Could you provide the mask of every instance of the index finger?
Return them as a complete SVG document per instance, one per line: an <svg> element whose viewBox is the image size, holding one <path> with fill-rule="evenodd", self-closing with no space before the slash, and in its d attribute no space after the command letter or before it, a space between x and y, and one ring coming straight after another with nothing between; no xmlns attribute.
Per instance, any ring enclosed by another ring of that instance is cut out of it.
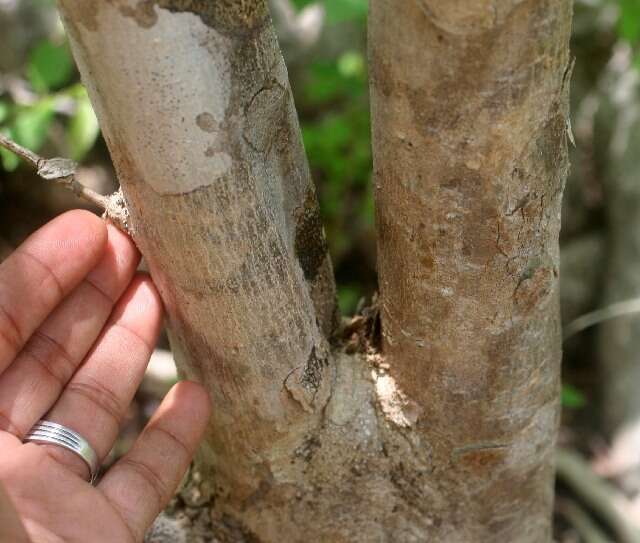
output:
<svg viewBox="0 0 640 543"><path fill-rule="evenodd" d="M60 302L87 274L98 262L105 248L107 240L107 230L103 221L88 211L74 210L61 215L34 233L0 265L0 374L6 369L34 331Z"/></svg>
<svg viewBox="0 0 640 543"><path fill-rule="evenodd" d="M117 511L129 528L135 541L142 541L146 531L160 512L166 507L183 477L203 435L210 415L211 407L208 395L203 387L193 382L183 381L173 386L130 451L121 458L105 475L97 487Z"/></svg>

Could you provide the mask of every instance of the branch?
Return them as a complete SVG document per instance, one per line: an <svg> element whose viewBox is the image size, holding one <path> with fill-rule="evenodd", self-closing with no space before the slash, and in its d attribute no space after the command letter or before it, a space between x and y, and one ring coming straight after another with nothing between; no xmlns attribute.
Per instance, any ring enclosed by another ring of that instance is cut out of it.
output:
<svg viewBox="0 0 640 543"><path fill-rule="evenodd" d="M576 531L584 543L607 543L610 541L591 517L581 506L574 502L569 500L557 500L557 510L564 516L567 521Z"/></svg>
<svg viewBox="0 0 640 543"><path fill-rule="evenodd" d="M46 159L23 147L0 133L0 146L14 153L35 168L39 176L43 179L57 183L72 191L75 195L105 211L103 215L127 233L130 233L128 222L128 212L122 195L119 191L107 196L98 193L80 183L76 178L77 163L73 160L62 158Z"/></svg>
<svg viewBox="0 0 640 543"><path fill-rule="evenodd" d="M640 312L640 297L627 300L611 304L603 308L592 311L577 318L565 326L563 334L563 341L588 328L595 325L618 317L636 314Z"/></svg>
<svg viewBox="0 0 640 543"><path fill-rule="evenodd" d="M578 454L559 448L556 452L556 461L557 477L575 492L586 505L590 508L616 533L618 540L622 543L640 543L640 534L620 510L616 503L620 498L615 490L608 483L601 479L590 469L588 465Z"/></svg>

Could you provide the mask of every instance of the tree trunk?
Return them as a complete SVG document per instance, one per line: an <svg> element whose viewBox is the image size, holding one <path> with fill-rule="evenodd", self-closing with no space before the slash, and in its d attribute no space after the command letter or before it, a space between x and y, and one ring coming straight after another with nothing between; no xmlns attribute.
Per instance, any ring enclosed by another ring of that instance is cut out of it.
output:
<svg viewBox="0 0 640 543"><path fill-rule="evenodd" d="M112 155L130 214L130 227L165 302L172 346L181 373L204 382L213 398L214 414L192 483L212 512L211 533L224 541L543 541L549 539L552 490L552 453L557 420L559 333L557 299L559 204L566 167L565 125L570 0L507 2L372 2L371 49L383 350L376 349L377 316L357 319L340 336L358 337L359 352L348 354L340 341L328 342L336 328L333 279L314 190L308 172L287 77L264 1L215 2L122 0L89 4L81 0L58 0L76 57Z"/></svg>
<svg viewBox="0 0 640 543"><path fill-rule="evenodd" d="M561 353L558 302L560 203L568 166L566 146L571 5L570 0L410 2L402 9L389 0L372 2L369 40L372 65L374 164L378 233L378 258L384 356L411 412L402 415L413 424L429 457L431 473L425 484L436 490L442 502L429 508L442 522L441 530L456 530L464 541L544 541L550 538L549 520L553 494L552 456L558 417L559 366Z"/></svg>

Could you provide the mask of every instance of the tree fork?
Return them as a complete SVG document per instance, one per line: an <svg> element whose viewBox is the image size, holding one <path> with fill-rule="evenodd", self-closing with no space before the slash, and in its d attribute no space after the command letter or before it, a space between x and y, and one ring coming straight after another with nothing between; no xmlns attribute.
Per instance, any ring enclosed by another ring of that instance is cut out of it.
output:
<svg viewBox="0 0 640 543"><path fill-rule="evenodd" d="M372 0L369 22L375 186L378 238L378 264L384 358L417 421L416 430L432 452L433 473L429 483L442 495L441 530L457 530L453 541L550 541L554 443L559 417L559 385L561 349L558 301L560 202L568 167L566 150L571 16L571 0L444 2L425 0L403 3L402 9L392 0Z"/></svg>
<svg viewBox="0 0 640 543"><path fill-rule="evenodd" d="M204 382L213 398L214 414L200 457L201 477L213 496L214 532L230 540L351 542L356 541L543 541L549 536L553 439L557 422L559 336L556 295L558 204L566 169L565 128L570 1L528 0L521 2L399 2L372 0L371 58L383 353L370 344L366 331L377 329L375 313L348 329L360 337L360 353L346 354L339 345L331 352L327 340L334 323L334 284L286 74L264 1L221 2L116 0L90 4L81 0L59 0L72 47L118 172L130 214L129 226L166 304L173 351L183 374ZM455 347L456 331L466 344Z"/></svg>

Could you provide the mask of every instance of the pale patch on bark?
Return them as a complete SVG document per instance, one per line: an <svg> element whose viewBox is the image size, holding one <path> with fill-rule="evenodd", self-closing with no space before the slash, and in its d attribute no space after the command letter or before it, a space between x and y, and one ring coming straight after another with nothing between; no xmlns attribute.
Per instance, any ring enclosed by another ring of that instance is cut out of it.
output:
<svg viewBox="0 0 640 543"><path fill-rule="evenodd" d="M382 411L389 421L401 428L410 428L416 424L422 411L421 407L415 402L408 398L404 392L400 389L396 381L389 373L390 369L388 364L385 363L383 357L378 354L370 354L367 358L368 362L374 367L371 371L371 377L373 381L378 402Z"/></svg>
<svg viewBox="0 0 640 543"><path fill-rule="evenodd" d="M231 49L230 40L202 22L198 16L191 13L173 13L155 6L155 24L147 27L141 26L134 18L122 16L115 6L105 2L95 17L101 32L110 37L104 45L104 68L114 93L125 96L129 95L134 99L118 100L108 106L114 110L97 112L103 124L111 122L112 116L127 117L127 123L122 123L120 136L130 142L128 152L141 170L144 166L146 180L158 194L184 194L212 184L231 172L232 158L220 145L230 94L228 55L222 53ZM129 59L135 52L136 58L148 59L133 66ZM131 86L132 79L145 82L145 86ZM85 78L84 82L93 94L91 78ZM147 114L151 110L163 113L152 118ZM150 147L149 131L153 131L153 148ZM210 49L218 50L221 54L211 55ZM210 93L201 93L202 88L210 89ZM94 103L98 108L107 101ZM102 126L108 137L109 127Z"/></svg>
<svg viewBox="0 0 640 543"><path fill-rule="evenodd" d="M207 470L217 469L217 491L239 501L249 498L271 475L265 457L287 453L275 444L318 419L330 393L331 375L327 338L332 331L334 285L315 194L304 154L286 71L273 31L265 16L253 17L260 10L245 3L219 4L165 1L166 7L129 0L100 4L88 20L79 0L60 2L73 49L110 149L129 209L134 238L144 256L167 309L171 344L181 375L204 382L210 390L215 411L203 456ZM252 25L250 32L242 27L249 19Z"/></svg>

